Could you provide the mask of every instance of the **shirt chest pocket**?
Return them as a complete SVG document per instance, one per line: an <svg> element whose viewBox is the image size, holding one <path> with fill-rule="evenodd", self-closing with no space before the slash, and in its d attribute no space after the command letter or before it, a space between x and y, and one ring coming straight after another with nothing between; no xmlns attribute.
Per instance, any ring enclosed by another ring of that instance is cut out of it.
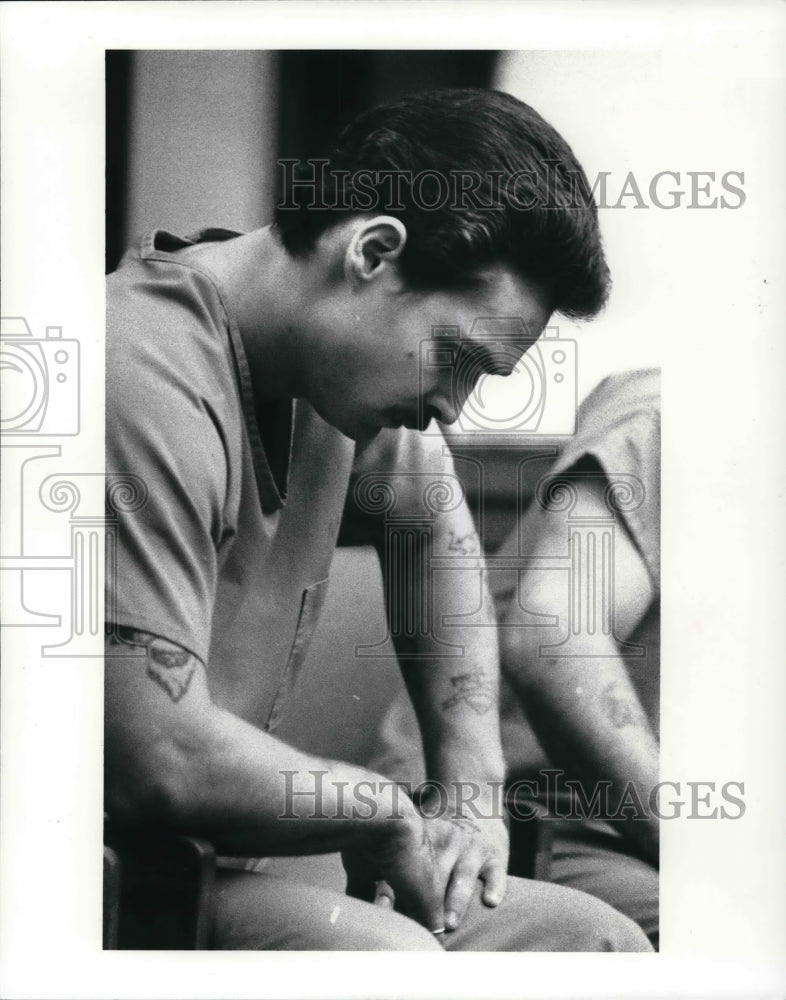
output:
<svg viewBox="0 0 786 1000"><path fill-rule="evenodd" d="M303 591L294 640L285 665L281 673L278 686L267 723L265 728L272 733L279 724L283 708L294 687L305 658L325 601L329 580L325 579L309 586Z"/></svg>

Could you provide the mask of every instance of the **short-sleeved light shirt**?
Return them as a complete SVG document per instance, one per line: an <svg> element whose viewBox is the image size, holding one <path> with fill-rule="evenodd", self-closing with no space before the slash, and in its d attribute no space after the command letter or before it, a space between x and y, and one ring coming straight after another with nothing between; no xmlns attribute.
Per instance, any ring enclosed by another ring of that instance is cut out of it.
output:
<svg viewBox="0 0 786 1000"><path fill-rule="evenodd" d="M119 513L107 574L107 620L168 638L193 652L206 664L211 695L216 703L260 727L274 729L317 620L326 585L354 455L354 443L323 421L305 401L288 402L275 417L271 453L289 455L275 478L258 424L258 407L241 338L219 283L190 250L201 242L229 239L238 234L210 229L188 240L159 231L142 239L108 279L106 373L106 472L131 473L143 479L149 497L140 510Z"/></svg>

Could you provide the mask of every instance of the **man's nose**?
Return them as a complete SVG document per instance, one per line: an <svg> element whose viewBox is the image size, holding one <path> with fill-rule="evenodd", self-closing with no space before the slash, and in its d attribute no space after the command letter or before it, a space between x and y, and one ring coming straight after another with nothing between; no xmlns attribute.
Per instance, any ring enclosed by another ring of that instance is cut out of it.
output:
<svg viewBox="0 0 786 1000"><path fill-rule="evenodd" d="M442 424L454 424L458 419L459 412L460 408L450 394L441 392L434 392L428 399L428 407L432 412L434 417Z"/></svg>
<svg viewBox="0 0 786 1000"><path fill-rule="evenodd" d="M456 422L470 392L460 393L455 385L452 385L449 391L441 391L435 394L430 401L432 405L438 414L437 419L444 424L452 424Z"/></svg>
<svg viewBox="0 0 786 1000"><path fill-rule="evenodd" d="M460 410L455 401L443 397L436 406L439 413L438 420L444 424L454 424L458 418Z"/></svg>
<svg viewBox="0 0 786 1000"><path fill-rule="evenodd" d="M484 373L481 367L477 365L459 372L452 370L449 378L436 387L429 401L439 414L437 418L442 424L452 424L456 422L467 401L475 390Z"/></svg>

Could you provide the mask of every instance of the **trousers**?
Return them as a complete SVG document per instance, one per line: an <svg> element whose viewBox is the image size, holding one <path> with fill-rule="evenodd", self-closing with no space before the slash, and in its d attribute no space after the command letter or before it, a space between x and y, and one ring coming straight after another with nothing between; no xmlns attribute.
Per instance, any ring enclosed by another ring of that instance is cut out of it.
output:
<svg viewBox="0 0 786 1000"><path fill-rule="evenodd" d="M604 901L634 921L641 927L656 951L659 945L659 877L657 869L632 853L627 841L610 824L597 821L553 820L552 883L588 893Z"/></svg>
<svg viewBox="0 0 786 1000"><path fill-rule="evenodd" d="M212 948L226 950L321 950L416 951L433 950L581 952L642 952L653 951L645 935L635 923L597 898L563 886L509 877L506 895L498 907L490 909L481 902L479 884L466 914L458 930L437 936L414 921L394 911L349 897L344 893L345 877L339 854L266 859L261 871L218 870L216 881Z"/></svg>

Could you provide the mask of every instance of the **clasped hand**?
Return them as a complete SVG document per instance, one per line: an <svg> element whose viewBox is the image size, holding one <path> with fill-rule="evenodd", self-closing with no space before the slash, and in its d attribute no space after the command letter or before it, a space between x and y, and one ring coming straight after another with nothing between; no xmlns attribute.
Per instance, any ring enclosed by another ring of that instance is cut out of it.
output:
<svg viewBox="0 0 786 1000"><path fill-rule="evenodd" d="M414 805L404 815L383 823L377 834L361 846L345 849L342 855L347 877L347 894L395 910L414 919L433 932L453 931L461 924L479 879L482 883L481 902L490 907L497 906L504 896L509 846L507 829L501 817L475 816L467 809L437 809L425 799L417 809Z"/></svg>

